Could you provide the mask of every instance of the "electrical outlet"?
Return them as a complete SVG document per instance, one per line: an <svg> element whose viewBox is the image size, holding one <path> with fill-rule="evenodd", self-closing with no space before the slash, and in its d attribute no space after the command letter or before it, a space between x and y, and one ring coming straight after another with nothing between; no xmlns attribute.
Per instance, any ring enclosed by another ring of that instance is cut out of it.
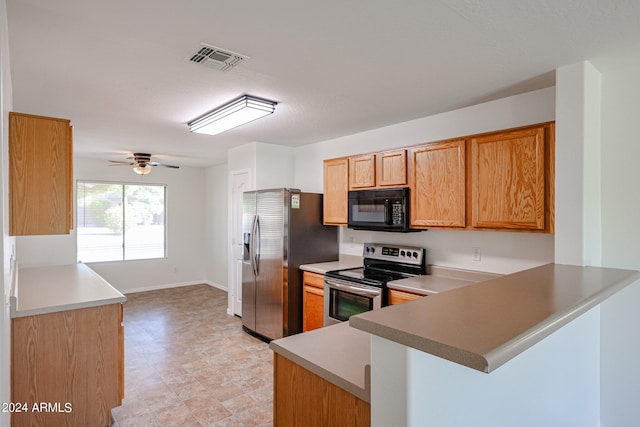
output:
<svg viewBox="0 0 640 427"><path fill-rule="evenodd" d="M480 247L472 247L472 260L475 261L481 261L481 251Z"/></svg>

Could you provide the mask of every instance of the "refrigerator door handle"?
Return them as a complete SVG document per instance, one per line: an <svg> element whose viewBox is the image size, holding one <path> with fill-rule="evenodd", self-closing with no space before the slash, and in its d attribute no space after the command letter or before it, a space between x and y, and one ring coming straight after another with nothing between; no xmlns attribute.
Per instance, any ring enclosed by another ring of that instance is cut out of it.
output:
<svg viewBox="0 0 640 427"><path fill-rule="evenodd" d="M255 275L258 276L260 269L260 222L259 217L257 214L255 218L254 243L254 258L253 262Z"/></svg>
<svg viewBox="0 0 640 427"><path fill-rule="evenodd" d="M249 248L249 260L254 276L256 276L255 257L255 242L256 222L257 216L254 215L252 222L251 228Z"/></svg>

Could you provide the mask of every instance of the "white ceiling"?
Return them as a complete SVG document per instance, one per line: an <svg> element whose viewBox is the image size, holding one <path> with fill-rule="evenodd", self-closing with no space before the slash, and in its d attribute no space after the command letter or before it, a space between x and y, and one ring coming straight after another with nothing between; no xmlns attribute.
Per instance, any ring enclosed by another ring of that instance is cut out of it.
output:
<svg viewBox="0 0 640 427"><path fill-rule="evenodd" d="M556 67L589 59L601 72L619 66L640 64L640 2L636 0L412 0L396 2L385 0L273 0L267 1L175 0L7 0L14 111L72 119L74 127L74 146L77 156L121 160L134 152L150 152L163 162L198 167L226 162L226 149L253 141L299 146L446 111L505 96L554 85ZM188 121L245 93L279 102L275 114L216 136L191 134L186 127ZM249 56L238 68L223 72L187 61L203 42Z"/></svg>

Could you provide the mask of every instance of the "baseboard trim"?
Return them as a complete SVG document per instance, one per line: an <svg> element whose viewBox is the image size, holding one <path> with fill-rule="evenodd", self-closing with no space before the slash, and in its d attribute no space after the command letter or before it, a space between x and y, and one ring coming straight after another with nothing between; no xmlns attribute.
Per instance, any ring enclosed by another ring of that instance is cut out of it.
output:
<svg viewBox="0 0 640 427"><path fill-rule="evenodd" d="M204 284L221 290L227 292L227 288L221 285L214 282L208 281L189 281L191 282L172 283L170 284L156 285L144 287L128 289L124 290L119 290L124 294L130 294L149 291L165 289L188 286L199 285Z"/></svg>

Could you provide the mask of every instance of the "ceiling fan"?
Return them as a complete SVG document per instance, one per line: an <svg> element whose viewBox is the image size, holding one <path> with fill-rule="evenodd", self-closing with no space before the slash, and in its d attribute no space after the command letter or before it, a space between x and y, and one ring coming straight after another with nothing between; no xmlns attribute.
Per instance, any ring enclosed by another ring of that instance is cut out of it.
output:
<svg viewBox="0 0 640 427"><path fill-rule="evenodd" d="M134 166L133 170L138 174L145 175L151 172L152 167L159 166L173 168L177 169L179 166L164 164L153 161L151 161L151 154L145 153L133 153L133 157L127 157L132 161L123 161L109 160L112 164L109 166L123 166L125 165Z"/></svg>

